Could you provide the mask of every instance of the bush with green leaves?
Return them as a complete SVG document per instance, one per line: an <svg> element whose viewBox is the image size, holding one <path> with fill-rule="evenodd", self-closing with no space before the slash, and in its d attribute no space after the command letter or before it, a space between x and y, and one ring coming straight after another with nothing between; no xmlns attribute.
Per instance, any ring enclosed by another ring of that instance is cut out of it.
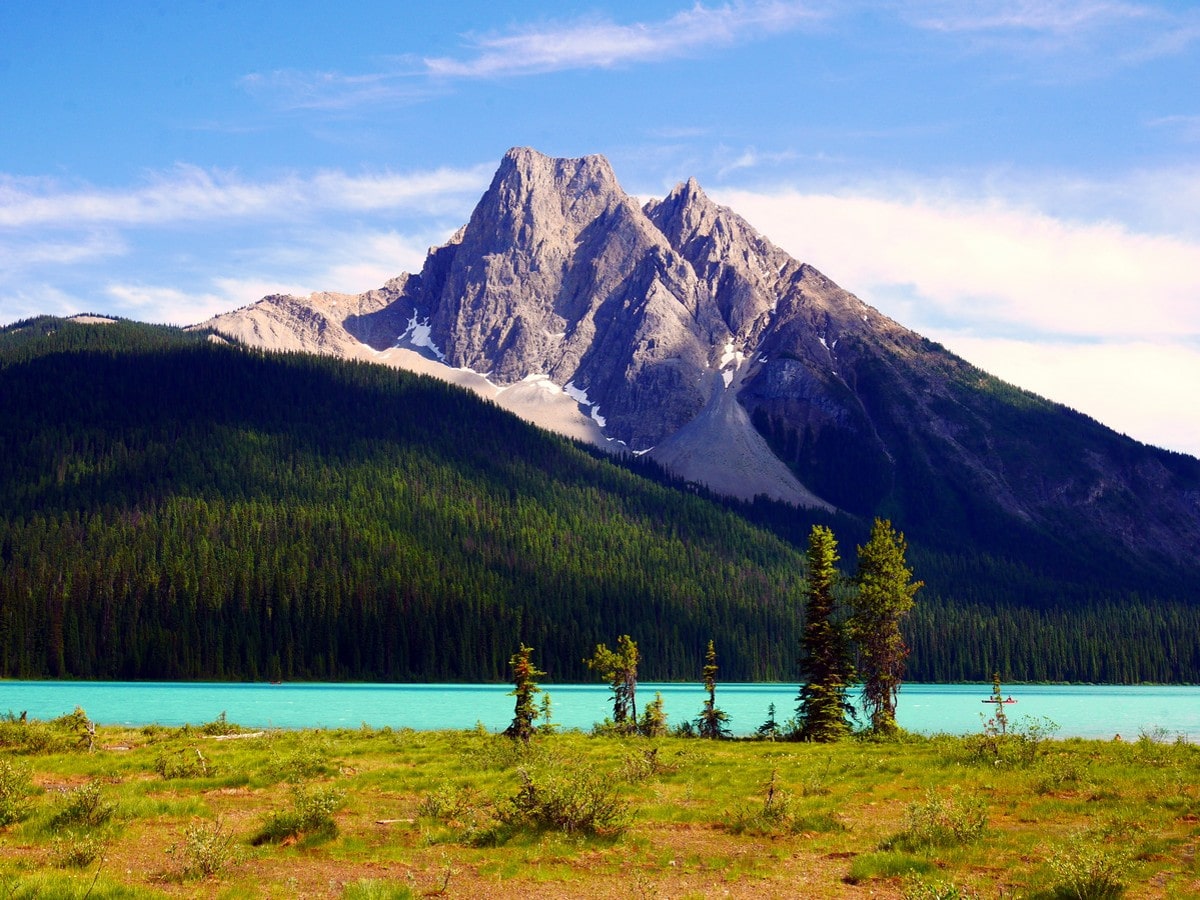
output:
<svg viewBox="0 0 1200 900"><path fill-rule="evenodd" d="M99 784L95 782L88 782L67 791L55 810L50 820L51 827L56 828L79 826L93 828L103 825L111 818L115 810L115 805L105 800Z"/></svg>
<svg viewBox="0 0 1200 900"><path fill-rule="evenodd" d="M1069 753L1057 753L1042 756L1034 770L1033 789L1038 795L1047 795L1069 788L1074 788L1087 783L1087 777L1090 761Z"/></svg>
<svg viewBox="0 0 1200 900"><path fill-rule="evenodd" d="M331 774L328 746L326 741L305 734L301 736L301 746L288 749L282 746L280 741L274 739L271 743L269 756L264 772L271 778L295 783L307 779Z"/></svg>
<svg viewBox="0 0 1200 900"><path fill-rule="evenodd" d="M10 711L0 717L0 748L28 754L56 752L76 749L82 746L90 750L94 749L95 725L88 718L82 707L76 706L73 712L46 722L28 718L25 711L17 715Z"/></svg>
<svg viewBox="0 0 1200 900"><path fill-rule="evenodd" d="M580 764L569 769L562 766L546 766L532 772L524 768L518 769L520 787L515 795L497 804L496 816L503 825L517 830L550 831L612 837L622 834L630 825L631 813L628 803L619 797L615 786L616 778Z"/></svg>
<svg viewBox="0 0 1200 900"><path fill-rule="evenodd" d="M11 824L22 820L28 815L30 807L29 795L32 790L30 767L0 758L0 826Z"/></svg>
<svg viewBox="0 0 1200 900"><path fill-rule="evenodd" d="M544 754L535 743L527 744L478 729L474 731L463 733L456 743L456 748L462 761L469 770L492 771L509 769L520 764L543 758Z"/></svg>
<svg viewBox="0 0 1200 900"><path fill-rule="evenodd" d="M218 819L212 822L195 822L185 827L182 842L169 847L167 853L178 854L182 861L183 876L203 879L216 875L227 866L237 861L239 854L232 835L227 832L222 821Z"/></svg>
<svg viewBox="0 0 1200 900"><path fill-rule="evenodd" d="M414 893L410 886L392 881L384 881L372 879L362 879L345 887L341 900L414 900L418 895Z"/></svg>
<svg viewBox="0 0 1200 900"><path fill-rule="evenodd" d="M981 838L986 829L987 817L986 805L980 798L964 798L959 792L949 798L941 797L929 790L923 799L907 806L903 830L880 843L880 849L918 852L973 843Z"/></svg>
<svg viewBox="0 0 1200 900"><path fill-rule="evenodd" d="M215 719L205 724L200 727L200 732L205 735L210 736L225 736L242 733L244 730L240 725L228 721L226 711L222 711Z"/></svg>
<svg viewBox="0 0 1200 900"><path fill-rule="evenodd" d="M782 787L779 783L777 770L773 770L770 779L764 786L764 799L761 806L741 807L726 815L726 829L735 834L747 834L764 835L787 833L795 834L806 831L827 833L843 830L844 826L833 812L820 810L806 812L802 811L793 794Z"/></svg>
<svg viewBox="0 0 1200 900"><path fill-rule="evenodd" d="M0 749L11 750L20 754L40 754L56 749L56 744L61 743L61 736L57 735L45 722L20 720L10 712L0 722Z"/></svg>
<svg viewBox="0 0 1200 900"><path fill-rule="evenodd" d="M187 746L174 748L164 747L160 749L155 759L154 767L157 774L166 780L209 777L214 774L214 768L198 747Z"/></svg>
<svg viewBox="0 0 1200 900"><path fill-rule="evenodd" d="M959 886L952 882L937 878L930 878L919 875L913 875L907 880L904 887L903 900L977 900L977 895L964 888Z"/></svg>
<svg viewBox="0 0 1200 900"><path fill-rule="evenodd" d="M646 749L640 749L627 755L622 762L621 773L624 780L632 784L642 782L649 778L678 772L682 765L681 761L682 753L673 754L676 761L670 762L663 759L660 753L661 748L656 746Z"/></svg>
<svg viewBox="0 0 1200 900"><path fill-rule="evenodd" d="M51 843L51 858L57 868L85 868L95 861L102 853L105 843L102 839L92 834L68 831L54 836Z"/></svg>
<svg viewBox="0 0 1200 900"><path fill-rule="evenodd" d="M439 788L424 795L418 804L417 811L419 816L445 822L460 820L473 816L474 812L488 805L477 790L469 786L460 786L444 785Z"/></svg>
<svg viewBox="0 0 1200 900"><path fill-rule="evenodd" d="M1132 862L1129 851L1121 847L1108 845L1085 833L1077 833L1067 845L1056 849L1048 855L1046 865L1051 875L1051 896L1057 900L1106 900L1123 896Z"/></svg>
<svg viewBox="0 0 1200 900"><path fill-rule="evenodd" d="M470 786L455 786L447 784L424 795L418 804L417 813L420 818L440 823L453 830L451 840L469 844L485 844L494 842L496 829L495 806L491 801L483 797L478 790ZM433 841L436 837L427 834L427 839Z"/></svg>
<svg viewBox="0 0 1200 900"><path fill-rule="evenodd" d="M288 838L299 836L335 836L338 830L333 815L346 799L344 792L334 787L308 788L302 786L293 788L290 808L275 811L267 816L258 832L250 840L255 846L267 843L278 843Z"/></svg>
<svg viewBox="0 0 1200 900"><path fill-rule="evenodd" d="M1058 724L1045 717L1038 718L1025 716L1004 731L997 730L990 719L981 733L964 737L961 743L969 757L979 762L1022 768L1027 768L1035 763L1046 743L1059 729Z"/></svg>

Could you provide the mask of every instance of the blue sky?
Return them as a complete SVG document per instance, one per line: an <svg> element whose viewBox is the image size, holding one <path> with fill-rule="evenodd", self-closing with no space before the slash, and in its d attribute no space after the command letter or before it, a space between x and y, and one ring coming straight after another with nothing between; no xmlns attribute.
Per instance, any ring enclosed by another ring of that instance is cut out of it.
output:
<svg viewBox="0 0 1200 900"><path fill-rule="evenodd" d="M1073 406L1138 439L1200 456L1200 6L1134 0L841 2L453 3L311 2L13 2L0 7L0 325L38 313L96 312L187 325L275 292L362 291L420 266L426 247L441 242L466 219L507 147L526 144L553 155L605 154L630 193L658 197L689 175L781 246L878 308L1001 377Z"/></svg>

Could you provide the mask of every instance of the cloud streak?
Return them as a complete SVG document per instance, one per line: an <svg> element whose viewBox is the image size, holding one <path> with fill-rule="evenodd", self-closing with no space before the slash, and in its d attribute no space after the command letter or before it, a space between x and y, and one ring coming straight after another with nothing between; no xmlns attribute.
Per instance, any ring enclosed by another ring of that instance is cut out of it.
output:
<svg viewBox="0 0 1200 900"><path fill-rule="evenodd" d="M1059 0L1010 0L1006 2L968 2L953 0L917 5L915 19L922 27L947 32L1013 31L1076 34L1082 29L1099 28L1118 23L1157 17L1157 11L1147 5L1103 0L1076 0L1070 3Z"/></svg>
<svg viewBox="0 0 1200 900"><path fill-rule="evenodd" d="M791 2L739 2L710 8L699 4L662 21L623 25L600 19L547 27L532 27L508 34L487 36L475 40L475 54L464 58L437 57L424 59L428 74L440 77L463 78L488 78L534 74L578 68L609 68L626 63L643 62L686 55L708 47L732 44L791 30L822 17L806 4Z"/></svg>
<svg viewBox="0 0 1200 900"><path fill-rule="evenodd" d="M239 84L249 93L273 100L284 109L342 111L359 107L423 101L439 93L447 83L460 80L508 78L582 69L605 69L691 55L711 48L754 41L820 21L826 16L811 5L793 0L741 0L711 7L698 3L663 20L622 24L600 17L524 26L506 32L466 37L463 56L395 57L377 71L354 74L332 71L307 72L289 69L244 75Z"/></svg>
<svg viewBox="0 0 1200 900"><path fill-rule="evenodd" d="M917 29L969 40L975 49L998 50L1020 57L1060 58L1059 77L1075 81L1124 65L1134 65L1182 53L1200 38L1200 16L1193 10L1142 2L1114 0L929 0L904 6L901 14L904 20Z"/></svg>
<svg viewBox="0 0 1200 900"><path fill-rule="evenodd" d="M1149 338L1200 335L1200 266L1200 240L1138 233L1116 223L1076 223L993 199L923 197L901 200L858 194L809 194L792 191L771 192L725 191L714 193L798 257L829 271L845 283L899 297L901 286L920 297L921 307L897 311L921 321L952 319L972 322L980 331L1033 330L1045 337L1101 339L1134 333Z"/></svg>
<svg viewBox="0 0 1200 900"><path fill-rule="evenodd" d="M715 199L737 210L767 236L801 260L808 261L898 321L938 341L993 374L1078 409L1125 433L1185 452L1200 453L1200 422L1178 413L1195 404L1191 394L1200 379L1200 277L1200 238L1139 233L1113 222L1072 221L1000 199L921 193L910 188L906 200L866 192L806 193L794 190L712 192Z"/></svg>
<svg viewBox="0 0 1200 900"><path fill-rule="evenodd" d="M121 190L106 190L93 187L63 188L52 182L25 182L12 179L0 180L0 229L55 228L75 229L90 225L143 226L224 219L279 218L325 210L368 212L394 208L432 212L448 197L481 191L490 175L486 166L463 170L442 168L423 173L409 174L380 173L355 176L339 171L324 171L309 177L295 175L268 182L245 181L235 174L189 166L178 166L168 174L155 176L147 185Z"/></svg>

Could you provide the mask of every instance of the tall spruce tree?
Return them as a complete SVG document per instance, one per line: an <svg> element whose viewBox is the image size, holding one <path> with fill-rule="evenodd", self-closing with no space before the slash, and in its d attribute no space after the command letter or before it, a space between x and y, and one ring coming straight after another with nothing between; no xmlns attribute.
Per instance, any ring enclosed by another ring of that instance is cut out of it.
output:
<svg viewBox="0 0 1200 900"><path fill-rule="evenodd" d="M632 732L637 730L638 723L636 702L637 670L639 658L637 644L627 634L618 637L617 650L611 650L604 643L597 645L594 655L585 661L588 668L596 672L609 683L613 700L613 722L618 727Z"/></svg>
<svg viewBox="0 0 1200 900"><path fill-rule="evenodd" d="M901 621L913 607L915 595L924 582L914 581L905 560L907 546L903 534L897 533L889 521L876 518L867 545L858 547L858 564L855 579L857 588L848 622L849 631L858 648L858 670L862 685L862 699L873 733L886 735L897 731L895 712L908 651L900 629Z"/></svg>
<svg viewBox="0 0 1200 900"><path fill-rule="evenodd" d="M534 721L539 713L533 697L542 690L536 683L536 678L546 674L534 666L531 661L532 648L526 646L522 643L518 652L511 657L509 662L515 689L508 695L516 697L513 721L504 733L527 744L534 731Z"/></svg>
<svg viewBox="0 0 1200 900"><path fill-rule="evenodd" d="M824 526L813 526L806 555L807 575L805 622L802 643L801 672L806 681L799 691L797 713L799 739L826 742L840 739L849 733L853 708L847 701L847 694L854 675L843 626L835 618L834 588L838 576L836 565L839 559L835 538L831 530Z"/></svg>
<svg viewBox="0 0 1200 900"><path fill-rule="evenodd" d="M718 668L714 643L711 639L708 643L703 671L704 686L708 696L697 722L698 732L701 738L723 739L730 737L730 731L727 725L728 713L716 707L715 701L716 679Z"/></svg>

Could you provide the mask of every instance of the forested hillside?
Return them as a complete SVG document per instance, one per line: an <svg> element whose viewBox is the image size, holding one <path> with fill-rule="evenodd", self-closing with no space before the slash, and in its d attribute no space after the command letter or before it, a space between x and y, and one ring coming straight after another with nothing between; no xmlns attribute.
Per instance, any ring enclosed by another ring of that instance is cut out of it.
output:
<svg viewBox="0 0 1200 900"><path fill-rule="evenodd" d="M598 644L629 632L641 645L643 679L696 679L708 639L716 640L724 680L795 679L802 589L802 542L813 520L775 505L732 506L644 477L529 426L455 388L385 368L302 355L280 356L211 343L206 335L128 323L88 326L41 318L0 331L0 675L22 677L433 680L503 680L509 657L521 641L536 648L538 665L559 681L588 679L582 660ZM910 624L910 679L983 680L998 666L1007 679L1200 680L1200 614L1181 597L1146 599L1106 592L1103 585L1055 580L1005 559L949 557L913 547L912 562L927 585ZM865 532L861 523L829 519L849 566Z"/></svg>

